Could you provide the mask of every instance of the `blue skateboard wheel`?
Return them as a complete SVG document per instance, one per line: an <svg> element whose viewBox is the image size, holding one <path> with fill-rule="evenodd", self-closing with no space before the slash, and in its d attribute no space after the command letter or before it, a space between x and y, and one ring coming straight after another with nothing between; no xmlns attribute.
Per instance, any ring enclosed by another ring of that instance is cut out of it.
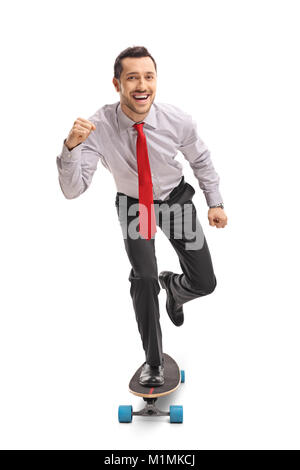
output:
<svg viewBox="0 0 300 470"><path fill-rule="evenodd" d="M179 371L181 372L181 383L184 383L185 381L185 371L183 370Z"/></svg>
<svg viewBox="0 0 300 470"><path fill-rule="evenodd" d="M181 406L171 405L170 408L170 422L173 423L182 423L183 421L183 407Z"/></svg>
<svg viewBox="0 0 300 470"><path fill-rule="evenodd" d="M132 406L130 405L120 405L118 411L118 418L120 423L128 423L132 422L132 411L133 413Z"/></svg>

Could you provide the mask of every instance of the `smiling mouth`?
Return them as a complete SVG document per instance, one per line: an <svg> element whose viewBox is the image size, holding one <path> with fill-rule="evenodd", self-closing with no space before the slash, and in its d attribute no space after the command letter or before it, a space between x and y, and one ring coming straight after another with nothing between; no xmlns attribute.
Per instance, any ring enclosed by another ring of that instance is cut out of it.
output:
<svg viewBox="0 0 300 470"><path fill-rule="evenodd" d="M143 104L147 102L150 96L150 94L133 94L133 97L136 102Z"/></svg>

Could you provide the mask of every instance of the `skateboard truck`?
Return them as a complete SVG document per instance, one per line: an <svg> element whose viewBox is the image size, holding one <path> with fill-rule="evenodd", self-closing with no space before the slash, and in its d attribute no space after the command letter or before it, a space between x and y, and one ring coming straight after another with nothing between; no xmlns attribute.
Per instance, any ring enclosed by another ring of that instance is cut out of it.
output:
<svg viewBox="0 0 300 470"><path fill-rule="evenodd" d="M155 403L157 400L157 398L143 398L146 403L145 407L142 409L136 412L132 412L132 415L141 416L154 416L152 415L159 416L169 416L171 412L165 412L160 410L156 407Z"/></svg>

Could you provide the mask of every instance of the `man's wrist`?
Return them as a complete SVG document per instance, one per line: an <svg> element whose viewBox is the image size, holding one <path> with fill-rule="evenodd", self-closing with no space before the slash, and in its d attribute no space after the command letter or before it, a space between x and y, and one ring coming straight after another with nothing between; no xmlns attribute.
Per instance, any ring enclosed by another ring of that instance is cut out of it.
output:
<svg viewBox="0 0 300 470"><path fill-rule="evenodd" d="M219 203L219 204L213 206L209 206L209 208L213 208L220 207L222 209L224 209L224 204L223 203Z"/></svg>
<svg viewBox="0 0 300 470"><path fill-rule="evenodd" d="M71 151L72 151L74 147L73 148L69 147L67 143L67 139L64 140L64 144L70 152Z"/></svg>

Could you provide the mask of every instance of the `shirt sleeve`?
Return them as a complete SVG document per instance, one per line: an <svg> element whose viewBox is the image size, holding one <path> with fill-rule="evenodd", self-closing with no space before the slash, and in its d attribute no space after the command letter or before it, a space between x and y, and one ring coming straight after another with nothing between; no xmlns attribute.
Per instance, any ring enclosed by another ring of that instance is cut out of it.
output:
<svg viewBox="0 0 300 470"><path fill-rule="evenodd" d="M199 136L197 132L197 125L190 115L186 115L183 127L183 134L179 149L189 163L192 169L194 174L198 181L199 185L205 196L206 200L208 206L216 205L223 202L219 187L220 178L214 167L210 156L210 152L205 144Z"/></svg>
<svg viewBox="0 0 300 470"><path fill-rule="evenodd" d="M83 142L75 147L70 151L65 144L66 138L64 141L61 154L55 158L58 171L58 176L60 187L64 195L68 199L72 199L77 197L87 190L91 183L100 158L100 154L98 150L96 130L91 132L88 138Z"/></svg>

